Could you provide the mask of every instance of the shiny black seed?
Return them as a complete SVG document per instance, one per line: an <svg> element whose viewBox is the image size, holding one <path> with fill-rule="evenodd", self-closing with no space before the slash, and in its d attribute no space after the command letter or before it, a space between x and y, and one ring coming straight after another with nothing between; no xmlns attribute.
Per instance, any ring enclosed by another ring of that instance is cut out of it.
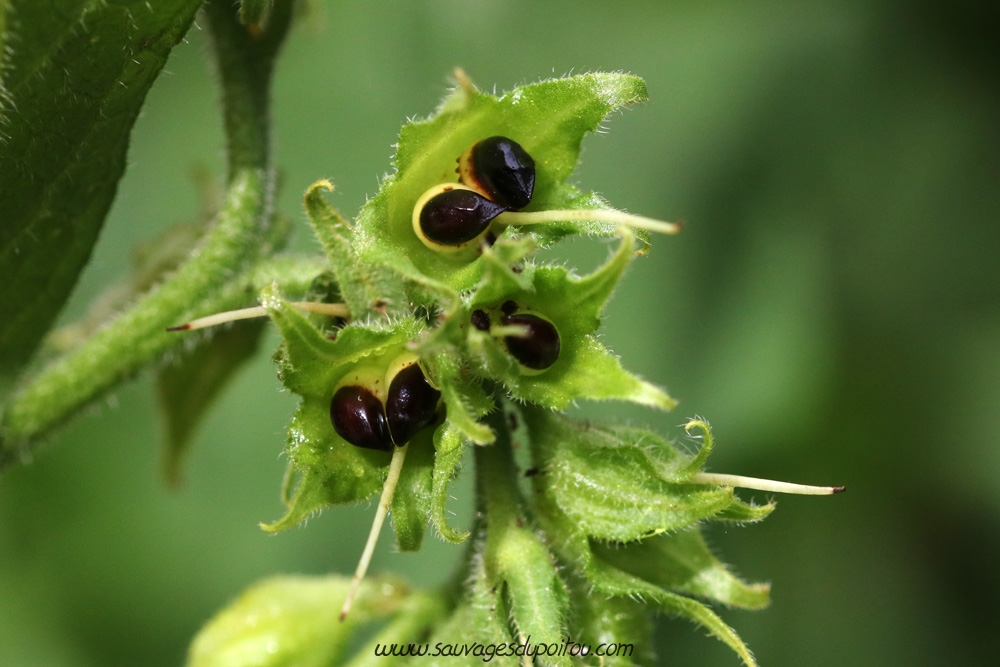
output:
<svg viewBox="0 0 1000 667"><path fill-rule="evenodd" d="M557 361L560 350L560 341L558 333L554 325L545 319L529 313L521 313L504 317L503 324L508 325L518 325L526 328L526 334L517 336L511 335L505 337L506 346L510 354L524 367L535 370L543 370L549 368Z"/></svg>
<svg viewBox="0 0 1000 667"><path fill-rule="evenodd" d="M535 161L517 142L503 136L494 136L478 142L472 149L472 157L475 176L483 190L496 202L512 210L518 210L528 205L532 198L535 179Z"/></svg>
<svg viewBox="0 0 1000 667"><path fill-rule="evenodd" d="M456 188L441 193L429 199L420 212L419 221L421 230L428 239L437 244L451 246L463 244L476 238L488 229L492 220L503 211L504 207L471 190Z"/></svg>
<svg viewBox="0 0 1000 667"><path fill-rule="evenodd" d="M330 416L334 429L346 442L359 447L384 451L392 451L392 443L388 422L380 400L369 389L359 386L344 386L336 391L331 401Z"/></svg>
<svg viewBox="0 0 1000 667"><path fill-rule="evenodd" d="M415 363L400 371L391 381L388 392L386 406L386 414L393 441L399 446L406 444L419 430L432 422L435 418L437 406L441 393L430 385L419 366Z"/></svg>
<svg viewBox="0 0 1000 667"><path fill-rule="evenodd" d="M491 325L490 316L483 310L474 310L470 319L473 326L480 331L488 331Z"/></svg>
<svg viewBox="0 0 1000 667"><path fill-rule="evenodd" d="M519 308L516 302L512 300L506 300L501 306L501 310L504 315L509 316L514 314Z"/></svg>

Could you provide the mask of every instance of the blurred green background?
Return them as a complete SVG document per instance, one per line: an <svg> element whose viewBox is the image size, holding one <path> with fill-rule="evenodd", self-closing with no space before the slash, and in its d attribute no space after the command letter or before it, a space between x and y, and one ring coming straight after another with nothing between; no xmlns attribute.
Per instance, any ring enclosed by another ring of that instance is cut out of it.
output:
<svg viewBox="0 0 1000 667"><path fill-rule="evenodd" d="M680 237L655 238L652 255L635 263L609 309L604 341L647 378L667 386L682 405L670 415L614 405L580 406L582 415L625 418L674 436L688 416L703 415L713 423L718 444L709 469L811 483L847 484L848 493L832 498L781 497L777 513L759 526L708 530L710 543L742 576L773 583L773 604L763 612L722 611L766 667L869 665L997 665L994 633L1000 626L1000 307L1000 73L993 2L577 2L399 0L392 2L313 2L313 14L294 30L279 65L274 96L275 146L284 177L279 207L296 221L296 247L316 250L299 204L303 189L322 176L335 180L333 203L347 214L357 211L387 171L396 134L407 117L431 113L458 64L483 88L503 88L573 71L626 70L646 78L652 102L609 119L607 134L588 137L576 181L627 210L688 223ZM55 436L32 463L0 478L0 666L178 665L200 624L254 580L278 572L350 572L359 555L375 505L328 511L304 528L270 538L256 524L280 516L283 431L296 399L280 391L269 360L273 334L256 360L243 369L199 430L181 491L166 489L159 465L162 434L150 373L119 390ZM64 319L84 313L86 302L128 268L130 248L174 222L196 216L199 196L190 174L196 164L222 172L222 136L203 32L194 27L157 82L135 131L129 168L94 258ZM688 623L659 620L656 649L664 666L737 665L737 657ZM402 571L418 585L440 582L462 550L430 538L420 554L396 554L383 538L372 569ZM553 252L588 271L608 252L600 242L577 241ZM469 523L469 468L453 504L459 525Z"/></svg>

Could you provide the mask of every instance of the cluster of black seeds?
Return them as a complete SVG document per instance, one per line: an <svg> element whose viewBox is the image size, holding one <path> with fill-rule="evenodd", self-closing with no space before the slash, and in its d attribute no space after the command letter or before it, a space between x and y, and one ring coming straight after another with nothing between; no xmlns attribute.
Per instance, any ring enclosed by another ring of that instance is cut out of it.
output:
<svg viewBox="0 0 1000 667"><path fill-rule="evenodd" d="M330 414L334 429L346 442L359 447L389 452L394 446L403 446L421 429L434 421L441 393L430 384L415 359L389 377L385 403L379 398L376 388L357 380L342 385L334 393L331 401Z"/></svg>
<svg viewBox="0 0 1000 667"><path fill-rule="evenodd" d="M522 310L519 305L511 300L507 300L500 307L500 324L506 326L516 326L522 328L522 333L504 335L503 339L508 352L518 361L523 371L529 374L543 371L551 367L558 360L561 344L558 332L554 324L540 315ZM482 331L489 331L491 327L491 316L486 310L478 309L471 314L470 321L475 328Z"/></svg>
<svg viewBox="0 0 1000 667"><path fill-rule="evenodd" d="M506 137L494 136L477 142L458 159L460 183L441 184L430 189L419 199L414 209L413 224L415 232L424 244L437 250L452 251L478 244L491 236L490 228L495 218L503 212L520 210L531 202L535 181L535 162L520 144ZM355 446L389 452L396 446L402 447L420 430L434 421L441 394L430 383L415 359L388 379L384 404L376 388L354 378L336 389L331 400L330 415L334 429L346 441ZM541 315L523 311L514 301L506 301L499 308L500 325L520 327L521 333L503 335L506 349L527 374L542 372L557 361L560 349L560 338L555 326ZM471 313L471 324L479 330L488 331L492 325L489 313L480 309Z"/></svg>
<svg viewBox="0 0 1000 667"><path fill-rule="evenodd" d="M414 230L423 243L430 248L446 252L476 245L488 236L493 220L503 212L520 210L529 204L533 195L535 180L535 161L517 142L503 136L494 136L477 142L458 159L459 183L440 184L428 190L418 201L414 211Z"/></svg>

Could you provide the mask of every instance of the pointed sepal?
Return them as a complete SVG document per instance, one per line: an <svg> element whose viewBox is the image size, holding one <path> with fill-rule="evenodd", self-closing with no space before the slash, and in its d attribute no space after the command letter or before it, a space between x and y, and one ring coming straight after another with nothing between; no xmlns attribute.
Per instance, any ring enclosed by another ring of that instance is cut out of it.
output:
<svg viewBox="0 0 1000 667"><path fill-rule="evenodd" d="M468 327L468 345L471 357L481 359L482 373L503 383L514 398L558 410L564 409L578 399L605 400L624 400L668 410L674 407L675 401L661 389L624 370L616 357L599 342L595 335L607 302L634 254L634 236L625 230L618 248L606 263L589 275L579 278L561 266L528 267L524 272L531 278L530 288L524 288L512 280L484 282L476 291L467 307L470 312L479 311L487 314L491 323L490 332ZM550 321L558 333L560 347L557 360L539 373L527 373L507 349L504 336L496 333L509 303L521 311L531 313Z"/></svg>
<svg viewBox="0 0 1000 667"><path fill-rule="evenodd" d="M474 253L443 253L426 247L413 232L412 217L415 203L431 186L457 181L457 159L471 146L485 137L501 135L518 141L534 159L538 169L532 201L527 210L545 210L568 206L593 208L603 206L592 197L586 197L564 182L577 164L583 135L596 130L611 111L646 100L645 84L640 78L620 73L594 73L525 85L499 97L478 91L470 85L457 88L432 117L405 125L400 133L395 160L396 172L384 180L378 194L365 205L358 217L355 235L359 257L367 263L384 265L436 292L441 284L457 292L472 288L482 276L483 264ZM608 225L597 223L563 223L578 233L608 232Z"/></svg>
<svg viewBox="0 0 1000 667"><path fill-rule="evenodd" d="M353 243L353 230L349 222L323 198L323 192L333 192L333 184L325 179L313 183L305 193L304 206L315 235L320 242L337 278L350 312L358 319L366 317L373 308L396 310L404 308L407 303L397 275L383 266L362 263L358 261Z"/></svg>
<svg viewBox="0 0 1000 667"><path fill-rule="evenodd" d="M347 442L336 432L331 421L331 401L338 384L357 375L359 368L373 369L381 379L393 360L405 350L408 342L420 333L419 321L408 318L369 327L349 325L330 335L324 334L304 315L290 306L273 286L262 291L261 300L285 340L276 356L280 378L287 388L301 396L302 400L289 428L286 453L298 474L298 483L292 493L286 515L276 522L261 526L272 533L293 526L327 506L363 501L378 492L385 478L390 456L384 452L361 448Z"/></svg>

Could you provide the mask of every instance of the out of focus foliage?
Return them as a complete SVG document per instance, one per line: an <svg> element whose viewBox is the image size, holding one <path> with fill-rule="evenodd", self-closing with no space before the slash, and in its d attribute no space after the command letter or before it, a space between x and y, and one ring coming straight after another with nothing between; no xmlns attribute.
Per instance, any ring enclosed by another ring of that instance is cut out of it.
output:
<svg viewBox="0 0 1000 667"><path fill-rule="evenodd" d="M615 141L588 138L576 181L630 210L688 222L682 235L656 244L651 257L634 264L610 307L604 341L682 402L671 416L618 406L587 407L596 416L614 412L670 433L690 414L709 415L720 443L712 469L850 487L836 502L783 501L783 511L734 540L717 526L705 531L709 544L739 562L746 579L772 578L772 606L762 614L725 613L765 666L855 664L992 665L986 643L1000 622L1000 490L1000 412L1000 276L993 259L1000 244L1000 60L987 3L744 3L578 2L572 15L551 3L392 1L375 10L369 2L316 3L291 36L275 79L276 160L285 172L278 208L295 217L301 247L314 247L298 204L301 191L322 175L336 182L332 203L351 215L375 192L400 125L412 110L432 108L452 67L461 64L479 85L504 87L570 71L623 69L644 77L652 102L613 120ZM285 462L277 458L295 399L279 393L266 353L245 369L198 431L184 489L173 493L160 483L151 378L119 391L110 407L63 430L33 464L8 471L0 481L0 665L179 664L197 627L251 582L276 572L350 571L364 537L369 510L328 512L304 530L267 538L255 524L280 508L270 491ZM130 166L97 249L66 317L78 316L100 287L124 271L130 247L197 211L199 194L187 174L199 162L222 172L215 94L195 28L153 88L129 150ZM443 581L459 552L430 540L418 555L377 554L372 571L390 567L419 584ZM688 666L735 663L727 649L674 622L661 625L659 651ZM607 250L577 243L580 266L596 266Z"/></svg>

